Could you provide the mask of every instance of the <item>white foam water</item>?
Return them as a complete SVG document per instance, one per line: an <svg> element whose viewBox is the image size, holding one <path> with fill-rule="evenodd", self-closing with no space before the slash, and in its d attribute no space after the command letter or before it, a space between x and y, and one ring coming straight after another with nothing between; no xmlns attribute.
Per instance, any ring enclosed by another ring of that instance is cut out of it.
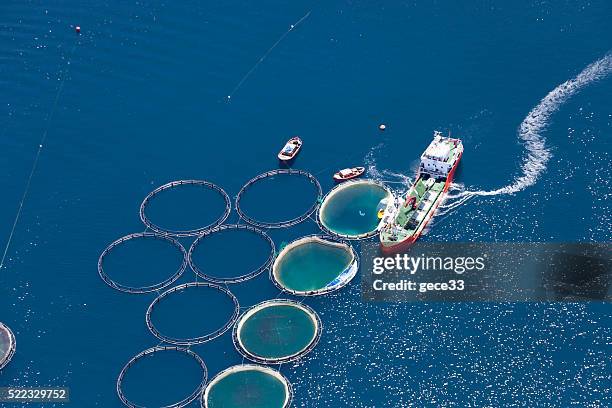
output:
<svg viewBox="0 0 612 408"><path fill-rule="evenodd" d="M368 177L388 185L399 185L390 187L394 194L400 194L406 192L413 182L413 178L405 174L391 171L386 169L380 170L378 169L375 154L385 146L384 142L381 142L369 150L364 159L364 162L367 168Z"/></svg>
<svg viewBox="0 0 612 408"><path fill-rule="evenodd" d="M523 174L517 178L510 185L491 191L467 191L462 194L468 194L486 196L502 194L512 194L520 191L534 184L545 169L548 162L552 156L550 150L546 145L542 132L548 127L550 117L571 97L591 83L602 79L612 71L612 54L609 54L589 65L574 78L569 80L558 86L553 90L528 114L519 127L519 137L525 144L527 152L523 159L521 169Z"/></svg>
<svg viewBox="0 0 612 408"><path fill-rule="evenodd" d="M438 215L444 215L457 208L472 198L478 196L491 196L503 194L514 194L534 185L545 170L552 154L542 134L548 127L552 115L571 97L590 84L604 78L612 72L612 53L609 53L602 58L590 64L575 77L559 85L545 96L538 105L533 108L519 126L518 135L520 140L524 143L526 151L521 164L521 174L510 184L494 190L465 190L462 185L453 184L444 204L438 208ZM372 148L365 157L365 162L368 167L369 174L374 178L385 183L399 183L408 188L412 182L411 178L405 175L384 170L379 170L376 165L376 154L385 144L381 143ZM459 192L453 194L454 190Z"/></svg>
<svg viewBox="0 0 612 408"><path fill-rule="evenodd" d="M449 194L444 205L440 209L440 215L445 214L460 206L474 196L491 196L503 194L513 194L523 190L535 184L538 179L546 169L547 164L553 155L546 145L546 139L541 135L548 127L552 115L571 97L588 85L602 79L612 72L612 52L602 58L589 65L574 78L567 81L558 86L545 96L537 106L532 109L520 125L518 134L521 141L525 144L526 152L521 165L522 174L515 179L511 184L494 190L462 191L456 194Z"/></svg>

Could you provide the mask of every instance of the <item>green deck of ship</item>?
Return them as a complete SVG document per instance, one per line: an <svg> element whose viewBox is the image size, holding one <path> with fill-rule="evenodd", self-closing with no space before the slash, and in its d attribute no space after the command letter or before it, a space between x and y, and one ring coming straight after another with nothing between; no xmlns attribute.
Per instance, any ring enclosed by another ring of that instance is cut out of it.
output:
<svg viewBox="0 0 612 408"><path fill-rule="evenodd" d="M411 196L416 198L416 206L402 206L398 211L394 220L393 228L381 230L381 241L390 243L399 242L415 234L421 227L433 205L438 199L444 188L445 181L436 181L428 190L423 179L419 178L413 186L406 197L407 201ZM412 225L412 229L408 226L411 218L416 211L415 207L418 208L428 191L432 194L427 205L419 211L423 212L426 215L419 221L417 225ZM445 162L452 163L456 158L459 153L459 149L452 140L445 140L445 142L450 148L450 152Z"/></svg>
<svg viewBox="0 0 612 408"><path fill-rule="evenodd" d="M382 241L395 242L401 241L408 237L412 236L418 230L425 219L425 216L415 228L408 228L407 225L411 217L417 210L411 206L401 206L395 218L394 223L396 228L392 231L382 230L381 235ZM411 189L406 198L413 197L417 198L415 207L418 208L427 192L434 194L428 205L421 210L426 214L431 210L431 208L443 190L445 182L441 181L435 182L428 190L422 178L419 178L415 184L413 189Z"/></svg>

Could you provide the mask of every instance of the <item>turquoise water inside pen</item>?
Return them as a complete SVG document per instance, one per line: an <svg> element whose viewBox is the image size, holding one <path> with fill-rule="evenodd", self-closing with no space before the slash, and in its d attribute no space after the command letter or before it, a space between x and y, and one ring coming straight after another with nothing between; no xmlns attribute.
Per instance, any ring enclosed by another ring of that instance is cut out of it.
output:
<svg viewBox="0 0 612 408"><path fill-rule="evenodd" d="M331 244L317 240L305 240L288 249L277 258L273 273L279 283L285 288L301 292L319 290L324 288L344 272L350 265L353 260L353 255L349 247Z"/></svg>
<svg viewBox="0 0 612 408"><path fill-rule="evenodd" d="M320 215L320 219L324 226L333 232L341 235L352 236L357 236L375 231L380 221L377 215L381 200L389 197L389 194L383 187L365 182L358 182L343 186L325 199L321 208Z"/></svg>
<svg viewBox="0 0 612 408"><path fill-rule="evenodd" d="M315 339L317 328L312 316L302 308L291 305L273 304L259 310L244 320L239 333L240 341L247 352L253 355L269 359L280 359L298 354L309 346Z"/></svg>
<svg viewBox="0 0 612 408"><path fill-rule="evenodd" d="M232 373L221 379L213 385L209 392L207 403L209 408L237 408L241 407L264 408L283 408L287 396L284 384L278 379L268 373L257 370L245 370Z"/></svg>
<svg viewBox="0 0 612 408"><path fill-rule="evenodd" d="M334 186L332 174L340 168L367 165L367 177L376 177L400 192L415 172L418 160L436 128L463 139L465 150L450 196L466 191L490 191L509 185L522 175L528 146L519 138L520 125L548 93L612 50L611 3L605 0L450 3L315 1L134 2L24 2L11 0L0 3L0 185L0 250L11 240L0 274L0 319L14 330L18 352L0 374L0 386L69 386L74 407L121 407L114 386L122 366L137 353L160 342L146 330L144 312L157 294L129 295L112 290L97 276L97 256L116 238L146 229L137 216L141 201L153 188L176 179L205 179L219 184L233 198L248 179L278 166L277 153L287 139L297 134L304 140L304 148L292 165L317 175L326 193ZM324 326L321 341L304 362L281 367L295 389L295 406L321 407L422 406L605 406L612 391L609 376L610 305L598 303L556 304L369 304L362 301L357 280L331 295L304 300L319 313ZM421 239L431 241L611 241L611 189L612 79L605 75L553 107L538 132L551 155L534 183L513 194L477 196L453 208L448 199ZM163 376L166 380L156 403L185 396L197 374L169 376L183 366L154 359L144 372L134 372L130 396L151 403L148 392ZM135 283L155 281L174 272L176 252L152 253L145 247L117 254L129 269L112 269L113 276ZM307 184L284 195L269 183L268 195L252 195L252 213L272 219L299 214L315 199ZM159 223L184 225L212 220L220 210L218 197L204 193L186 207L197 219L181 214L170 195L153 215ZM213 375L241 361L228 334L195 348ZM230 286L243 308L280 295L265 272L249 282ZM168 308L169 328L196 334L214 326L213 310L197 311ZM292 228L269 231L277 246L305 235L320 233L312 219ZM244 259L256 263L261 249L237 242L239 250L215 267L242 270ZM11 231L41 140L43 145L16 227ZM177 284L197 280L188 270ZM289 28L310 10L310 15L290 33ZM186 248L193 240L180 239ZM228 222L238 222L234 211Z"/></svg>

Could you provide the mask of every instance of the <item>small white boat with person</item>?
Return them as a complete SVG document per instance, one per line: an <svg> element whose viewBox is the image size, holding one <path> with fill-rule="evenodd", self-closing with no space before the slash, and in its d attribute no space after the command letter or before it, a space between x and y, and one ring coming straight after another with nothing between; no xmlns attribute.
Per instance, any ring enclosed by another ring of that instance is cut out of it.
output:
<svg viewBox="0 0 612 408"><path fill-rule="evenodd" d="M295 158L295 157L299 152L301 148L303 143L301 139L297 135L287 141L285 145L278 154L278 159L281 161L286 162L291 160Z"/></svg>
<svg viewBox="0 0 612 408"><path fill-rule="evenodd" d="M349 168L343 169L335 173L333 177L335 181L343 181L353 179L358 177L362 175L365 171L365 167L356 167L352 168Z"/></svg>

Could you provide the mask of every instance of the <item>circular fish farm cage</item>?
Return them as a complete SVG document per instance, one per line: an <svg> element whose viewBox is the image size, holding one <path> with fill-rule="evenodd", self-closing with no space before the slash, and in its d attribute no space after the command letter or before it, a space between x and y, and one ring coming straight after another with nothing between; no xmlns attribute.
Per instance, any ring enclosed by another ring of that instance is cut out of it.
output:
<svg viewBox="0 0 612 408"><path fill-rule="evenodd" d="M140 217L142 221L149 229L162 234L167 234L178 237L197 236L223 223L228 217L231 211L231 200L227 193L221 188L215 184L204 180L178 180L163 185L157 188L148 194L143 201L140 207ZM195 186L215 191L221 196L225 204L225 208L222 214L214 221L206 226L190 229L172 229L165 227L159 225L150 220L146 213L147 208L155 197L164 192L181 187L182 186Z"/></svg>
<svg viewBox="0 0 612 408"><path fill-rule="evenodd" d="M263 231L249 225L220 225L204 233L195 240L190 248L187 256L190 267L197 275L206 280L216 283L237 283L246 281L257 276L270 267L274 261L276 250L273 240ZM265 262L256 268L246 273L232 277L225 277L215 276L199 267L194 260L194 254L203 242L212 235L224 231L242 231L251 233L260 238L270 247L270 252Z"/></svg>
<svg viewBox="0 0 612 408"><path fill-rule="evenodd" d="M202 378L197 387L193 392L181 400L164 406L164 408L180 408L188 406L192 402L197 399L202 392L206 384L208 376L208 371L203 359L194 352L186 348L171 346L158 346L143 351L131 359L122 369L117 380L116 387L117 393L119 398L124 405L131 408L142 408L143 406L128 399L123 390L124 380L126 375L130 369L143 359L150 358L157 354L172 352L181 353L193 359L200 368L202 374Z"/></svg>
<svg viewBox="0 0 612 408"><path fill-rule="evenodd" d="M155 233L146 232L142 233L136 233L125 236L111 243L101 254L98 261L98 272L103 281L111 287L119 291L135 294L139 294L156 291L164 288L170 285L180 278L187 265L187 253L183 246L175 239L166 235ZM111 278L104 269L104 262L107 256L115 249L124 244L133 240L139 240L141 239L153 239L163 241L176 248L181 253L182 262L171 276L160 282L151 285L139 286L134 286L123 284Z"/></svg>
<svg viewBox="0 0 612 408"><path fill-rule="evenodd" d="M320 339L322 328L322 323L317 313L309 307L291 300L278 299L265 301L250 308L243 314L234 326L233 335L233 342L238 352L251 361L266 364L281 364L299 359L314 349Z"/></svg>
<svg viewBox="0 0 612 408"><path fill-rule="evenodd" d="M348 181L338 185L326 194L318 211L317 221L321 229L326 233L338 238L356 240L369 238L377 234L380 228L379 212L384 210L387 206L392 205L393 194L389 188L378 181L366 179L364 180Z"/></svg>
<svg viewBox="0 0 612 408"><path fill-rule="evenodd" d="M240 308L238 300L228 289L211 283L199 282L193 282L176 286L164 292L153 301L148 308L145 316L146 324L151 333L161 341L176 345L185 346L189 346L206 342L218 337L230 329L237 319L240 312ZM157 328L153 322L152 315L156 308L161 302L170 297L193 288L205 288L209 290L217 291L229 298L233 305L233 311L228 321L220 327L206 334L185 338L175 337L164 334Z"/></svg>
<svg viewBox="0 0 612 408"><path fill-rule="evenodd" d="M211 380L202 394L201 403L201 408L241 408L245 407L254 408L286 408L290 406L293 398L293 389L287 378L277 371L268 367L249 364L244 364L231 367L219 373Z"/></svg>
<svg viewBox="0 0 612 408"><path fill-rule="evenodd" d="M359 268L359 258L353 247L348 243L329 236L312 235L297 239L283 248L277 256L270 273L271 280L280 289L293 295L306 296L312 296L325 294L338 290L348 284L356 275Z"/></svg>
<svg viewBox="0 0 612 408"><path fill-rule="evenodd" d="M289 227L301 223L307 219L317 210L322 194L322 189L318 180L310 173L302 170L284 169L279 169L266 172L259 175L248 181L241 189L236 197L236 210L242 220L250 224L262 228L280 228ZM241 201L247 190L257 183L265 179L277 176L284 175L306 177L315 188L317 193L317 196L311 206L302 214L293 218L281 221L266 221L258 220L246 214L241 206Z"/></svg>
<svg viewBox="0 0 612 408"><path fill-rule="evenodd" d="M11 360L16 350L16 340L14 335L10 328L1 322L0 323L0 370L2 370Z"/></svg>

